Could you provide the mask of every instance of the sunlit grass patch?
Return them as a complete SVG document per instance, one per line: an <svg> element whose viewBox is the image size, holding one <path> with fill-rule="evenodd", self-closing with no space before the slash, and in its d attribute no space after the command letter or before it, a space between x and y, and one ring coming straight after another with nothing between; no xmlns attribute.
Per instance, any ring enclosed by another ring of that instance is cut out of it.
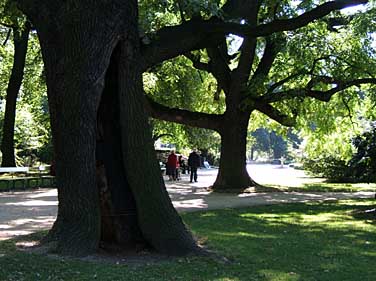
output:
<svg viewBox="0 0 376 281"><path fill-rule="evenodd" d="M284 280L295 281L301 280L301 276L295 272L293 271L286 272L284 271L279 271L263 269L258 271L260 277L264 277L265 278L261 280L277 280L275 281ZM293 270L295 269L293 268L292 268Z"/></svg>
<svg viewBox="0 0 376 281"><path fill-rule="evenodd" d="M309 184L305 184L301 189L293 188L293 190L310 191L334 192L358 192L363 191L376 192L376 184L372 183L353 183L355 184L349 183L329 183L323 182L325 183Z"/></svg>
<svg viewBox="0 0 376 281"><path fill-rule="evenodd" d="M281 191L290 192L294 191L299 192L362 192L360 191L367 192L376 192L376 183L331 183L323 181L317 182L307 183L300 185L294 185L292 184L288 186L271 184L266 184L266 186L270 186L270 188L275 188Z"/></svg>
<svg viewBox="0 0 376 281"><path fill-rule="evenodd" d="M375 243L376 239L375 226L364 220L357 220L351 215L354 211L373 207L373 200L349 200L329 203L316 203L272 206L235 210L227 212L218 211L218 217L223 217L222 224L230 215L234 223L226 228L226 237L233 237L232 245L225 245L216 239L217 233L204 233L209 237L214 238L207 241L210 247L218 249L235 260L242 260L250 252L248 261L252 261L266 270L257 271L262 273L257 280L298 280L371 280L372 274L363 268L368 268L375 260L376 247ZM208 221L197 221L198 226L202 223L208 227ZM366 279L359 279L359 274ZM248 237L243 233L251 233ZM374 267L371 271L376 274ZM269 277L268 273L275 276ZM292 267L298 269L293 271Z"/></svg>

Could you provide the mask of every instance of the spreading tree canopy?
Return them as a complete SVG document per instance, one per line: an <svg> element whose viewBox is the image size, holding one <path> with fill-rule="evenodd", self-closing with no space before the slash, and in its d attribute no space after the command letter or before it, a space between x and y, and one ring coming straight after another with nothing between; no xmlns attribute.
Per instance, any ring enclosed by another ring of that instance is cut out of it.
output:
<svg viewBox="0 0 376 281"><path fill-rule="evenodd" d="M154 49L164 50L160 54L165 59L181 54L192 63L188 67L210 74L215 78L217 86L214 90L206 89L212 95L205 103L210 105L224 98L225 110L221 107L215 112L197 110L197 107L202 107L200 103L188 106L177 101L178 108L165 100L172 93L148 93L152 117L193 126L215 130L221 135L221 158L219 174L213 187L217 190L242 190L250 185L254 184L247 173L245 165L247 128L251 114L257 111L285 126L307 126L309 122L314 122L317 112L316 101L329 102L338 92L342 101L342 114L349 105L349 101L357 95L356 87L366 84L375 84L375 51L372 45L371 33L376 30L371 16L375 14L375 7L369 6L366 12L348 16L336 11L352 4L359 4L367 2L328 2L318 6L310 1L295 2L241 1L228 1L222 6L213 4L210 8L197 7L192 10L191 5L170 5L169 10L165 6L169 19L174 9L180 12L181 24L174 26L166 26L153 33L142 50L145 58L145 69L158 62L148 59ZM321 114L321 126L330 127L325 122L327 116ZM154 92L160 91L156 86ZM235 38L234 34L242 37Z"/></svg>

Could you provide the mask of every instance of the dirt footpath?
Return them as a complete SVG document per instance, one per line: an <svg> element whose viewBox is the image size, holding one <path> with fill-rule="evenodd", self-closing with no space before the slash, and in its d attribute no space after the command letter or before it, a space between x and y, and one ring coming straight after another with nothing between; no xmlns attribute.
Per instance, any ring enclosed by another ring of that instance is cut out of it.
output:
<svg viewBox="0 0 376 281"><path fill-rule="evenodd" d="M2 240L19 235L28 234L40 230L50 228L56 217L57 211L57 193L56 189L42 189L44 190L39 190L27 192L8 192L0 193L0 240Z"/></svg>
<svg viewBox="0 0 376 281"><path fill-rule="evenodd" d="M373 198L374 192L344 193L303 193L295 192L287 193L283 192L273 193L254 193L237 195L235 194L216 194L208 192L205 187L209 186L214 180L216 171L199 171L199 182L190 184L187 175L183 175L182 180L175 182L171 182L166 179L166 185L175 208L180 212L189 212L210 209L218 209L227 208L246 207L259 205L298 202L334 200L357 198ZM44 229L49 229L56 217L57 211L57 193L56 189L43 189L39 190L22 192L8 192L0 193L0 240L7 239L18 235L22 235Z"/></svg>

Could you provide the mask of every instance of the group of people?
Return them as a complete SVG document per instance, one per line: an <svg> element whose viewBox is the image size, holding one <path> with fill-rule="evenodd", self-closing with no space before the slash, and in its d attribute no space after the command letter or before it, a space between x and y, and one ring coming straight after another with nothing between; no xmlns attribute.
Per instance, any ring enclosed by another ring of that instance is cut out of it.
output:
<svg viewBox="0 0 376 281"><path fill-rule="evenodd" d="M182 168L185 174L186 166L182 155L176 155L174 150L173 149L168 157L166 165L166 173L169 177L170 180L180 180L180 168ZM201 163L200 162L200 157L195 149L190 153L190 154L188 158L188 173L190 170L190 182L194 182L193 181L197 182L197 170Z"/></svg>

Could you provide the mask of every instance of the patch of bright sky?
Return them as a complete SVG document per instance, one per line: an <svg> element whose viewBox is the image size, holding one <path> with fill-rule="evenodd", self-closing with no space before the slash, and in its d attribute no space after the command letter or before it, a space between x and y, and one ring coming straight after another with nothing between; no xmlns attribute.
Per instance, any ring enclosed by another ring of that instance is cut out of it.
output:
<svg viewBox="0 0 376 281"><path fill-rule="evenodd" d="M359 12L363 12L366 11L367 7L364 5L356 5L358 6L354 6L347 8L341 9L341 13L345 14L346 15L351 15Z"/></svg>
<svg viewBox="0 0 376 281"><path fill-rule="evenodd" d="M228 50L228 54L231 55L232 55L238 51L244 40L243 37L238 36L233 34L229 34L227 37L227 40L229 45ZM239 23L241 24L245 24L245 20L243 20Z"/></svg>
<svg viewBox="0 0 376 281"><path fill-rule="evenodd" d="M359 12L365 12L367 10L367 6L365 5L358 5L356 6L355 6L347 8L341 10L341 14L342 13L346 15L352 15ZM376 32L373 32L371 35L371 36L373 39L372 47L376 49Z"/></svg>
<svg viewBox="0 0 376 281"><path fill-rule="evenodd" d="M238 51L242 44L244 40L243 37L238 36L233 34L229 34L227 37L228 45L228 54L231 55L235 54Z"/></svg>

